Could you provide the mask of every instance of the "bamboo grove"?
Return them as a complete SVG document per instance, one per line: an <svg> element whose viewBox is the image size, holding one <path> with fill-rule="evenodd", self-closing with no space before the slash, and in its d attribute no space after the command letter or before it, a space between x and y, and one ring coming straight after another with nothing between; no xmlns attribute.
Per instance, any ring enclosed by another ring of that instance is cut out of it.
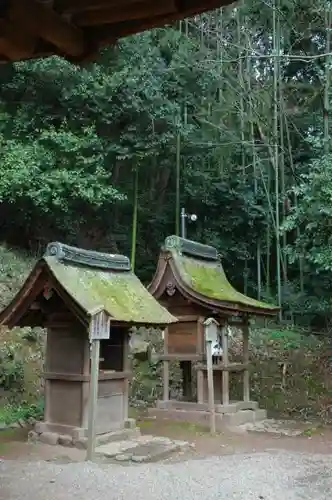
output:
<svg viewBox="0 0 332 500"><path fill-rule="evenodd" d="M232 6L164 28L125 39L117 47L104 51L96 63L78 68L59 58L1 66L0 71L0 236L3 242L38 254L50 239L61 239L73 244L131 255L132 265L145 282L151 280L160 244L166 235L180 232L180 208L197 214L198 221L187 225L188 237L218 246L228 277L238 289L258 298L271 300L282 306L281 319L326 327L331 312L332 162L330 147L331 44L332 2L304 0L242 0Z"/></svg>
<svg viewBox="0 0 332 500"><path fill-rule="evenodd" d="M204 19L185 21L185 32L196 30L200 37L201 50L212 45L220 66L220 85L217 99L207 105L205 120L206 124L220 131L220 148L228 133L240 149L238 161L243 179L251 175L255 197L261 192L261 205L264 209L265 223L265 234L257 237L255 258L252 253L244 258L243 291L248 293L248 259L255 262L252 275L257 282L256 294L259 299L273 296L277 304L281 306L280 320L287 316L294 320L293 307L284 308L291 293L295 301L300 295L305 296L305 285L303 247L294 259L289 259L292 245L301 239L301 226L290 223L289 214L299 211L297 193L301 175L305 173L303 166L294 159L297 148L293 141L320 140L318 148L321 154L329 155L329 117L332 11L331 2L322 2L314 8L302 2L284 2L280 0L272 0L264 3L263 13L256 19L254 13L258 5L239 3L235 9L225 8ZM321 96L321 106L316 109L316 115L321 113L323 123L309 123L300 128L296 123L300 117L312 111L311 105ZM238 126L234 137L234 127L227 127L227 121L219 121L220 109L222 114L227 101L231 102ZM227 79L225 74L229 75L229 65L235 65L237 72L237 85ZM231 87L234 100L229 101L223 94L224 85ZM306 91L297 105L294 101L294 89L300 94L302 86ZM298 65L301 72L291 78L287 76L293 65ZM259 33L256 22L260 23L265 13L266 25L264 32ZM304 75L308 67L318 71L316 77ZM181 175L179 164L179 139L177 145L177 175ZM216 110L217 120L213 120L212 106ZM179 206L177 205L175 220L179 220ZM289 234L289 229L295 229L295 234ZM297 264L289 267L289 260ZM303 24L308 32L303 35ZM306 42L310 44L309 50L304 46ZM222 163L226 159L221 152ZM184 118L188 115L185 109Z"/></svg>

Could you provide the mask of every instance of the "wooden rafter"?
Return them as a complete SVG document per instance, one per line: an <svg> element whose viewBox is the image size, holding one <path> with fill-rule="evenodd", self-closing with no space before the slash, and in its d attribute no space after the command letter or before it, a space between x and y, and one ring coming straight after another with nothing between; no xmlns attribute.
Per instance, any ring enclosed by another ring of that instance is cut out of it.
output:
<svg viewBox="0 0 332 500"><path fill-rule="evenodd" d="M175 21L226 5L230 4L232 0L74 0L6 0L0 12L0 61L16 61L36 57L43 57L54 54L60 55L74 61L83 61L95 56L99 49L108 45L115 44L119 38L169 24Z"/></svg>
<svg viewBox="0 0 332 500"><path fill-rule="evenodd" d="M126 9L119 5L107 8L108 9L98 9L82 12L73 17L73 23L78 26L98 26L108 24L114 24L126 21L135 20L139 20L148 17L154 18L161 15L170 15L177 12L176 6L174 0L169 0L168 2L149 4L145 1L142 1L128 4Z"/></svg>
<svg viewBox="0 0 332 500"><path fill-rule="evenodd" d="M31 36L25 32L20 26L12 22L6 22L0 18L0 52L6 55L9 60L14 61L22 59L29 57L33 53L35 49L36 41L35 37Z"/></svg>
<svg viewBox="0 0 332 500"><path fill-rule="evenodd" d="M32 34L53 44L61 51L71 56L81 56L84 52L84 39L83 34L80 30L69 23L52 9L34 0L27 1L25 0L11 0L9 11L9 19L24 26Z"/></svg>
<svg viewBox="0 0 332 500"><path fill-rule="evenodd" d="M133 3L137 2L137 0L122 0L121 4L118 0L97 0L99 1L91 0L55 0L55 9L60 12L70 13L85 12L91 10L101 10L116 6L119 7L123 7Z"/></svg>

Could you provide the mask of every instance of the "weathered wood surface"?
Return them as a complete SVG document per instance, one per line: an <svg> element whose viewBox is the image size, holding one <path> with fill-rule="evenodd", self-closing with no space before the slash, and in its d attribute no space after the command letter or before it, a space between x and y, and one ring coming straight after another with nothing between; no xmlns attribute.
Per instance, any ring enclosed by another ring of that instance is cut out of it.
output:
<svg viewBox="0 0 332 500"><path fill-rule="evenodd" d="M158 27L226 5L231 4L232 0L163 0L158 2L151 0L8 0L0 10L0 62L15 61L38 57L44 57L56 54L78 62L94 58L100 48L115 44L120 38L154 28Z"/></svg>

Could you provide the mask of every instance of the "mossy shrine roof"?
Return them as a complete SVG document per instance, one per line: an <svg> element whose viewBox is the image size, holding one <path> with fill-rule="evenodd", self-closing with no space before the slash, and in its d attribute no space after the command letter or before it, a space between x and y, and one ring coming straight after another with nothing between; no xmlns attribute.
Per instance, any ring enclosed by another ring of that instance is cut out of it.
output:
<svg viewBox="0 0 332 500"><path fill-rule="evenodd" d="M116 44L120 38L154 28L163 26L184 18L189 17L230 4L233 0L74 0L6 0L0 2L0 62L25 60L26 59L56 55L62 56L74 62L79 62L94 58L100 48Z"/></svg>
<svg viewBox="0 0 332 500"><path fill-rule="evenodd" d="M158 299L166 292L171 280L179 291L183 295L193 302L212 310L228 312L240 312L255 315L275 315L280 308L273 305L267 304L249 297L235 290L228 280L225 273L216 249L211 246L206 245L175 236L170 236L166 239L159 258L158 265L154 278L148 288L151 293Z"/></svg>
<svg viewBox="0 0 332 500"><path fill-rule="evenodd" d="M68 307L72 311L84 322L88 322L96 310L101 308L116 322L141 325L166 325L177 321L170 313L155 300L132 271L129 259L121 255L113 255L85 250L68 246L57 242L48 244L45 255L36 265L28 277L22 288L0 315L0 324L5 324L11 327L19 325L23 316L28 313L32 305L43 289L54 290Z"/></svg>

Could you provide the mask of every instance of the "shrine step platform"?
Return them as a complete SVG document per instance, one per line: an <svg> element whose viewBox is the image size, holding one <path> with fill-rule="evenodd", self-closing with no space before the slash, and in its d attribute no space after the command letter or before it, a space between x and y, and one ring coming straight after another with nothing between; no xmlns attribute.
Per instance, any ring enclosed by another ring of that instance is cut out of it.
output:
<svg viewBox="0 0 332 500"><path fill-rule="evenodd" d="M156 408L149 409L149 416L157 419L186 422L204 427L209 428L210 424L210 414L207 404L188 403L173 401L159 401ZM234 428L245 424L249 424L257 423L266 419L267 415L265 410L258 408L257 402L238 402L227 405L215 405L215 412L216 430L221 431Z"/></svg>
<svg viewBox="0 0 332 500"><path fill-rule="evenodd" d="M133 439L113 442L97 447L95 453L97 459L114 460L118 462L144 463L149 462L154 462L165 459L174 453L184 451L193 446L189 442L177 440L172 440L168 438L149 435L142 435Z"/></svg>
<svg viewBox="0 0 332 500"><path fill-rule="evenodd" d="M34 430L30 432L28 437L30 442L35 442L39 441L45 444L54 445L59 445L67 447L75 447L79 449L87 449L87 429L77 429L73 432L74 436L61 432L60 426L57 427L53 426L53 431L49 432L47 425L43 422L38 422L35 426ZM131 441L137 438L141 435L140 430L136 425L134 419L128 419L128 424L130 427L97 435L96 438L96 446L100 446L115 442Z"/></svg>

